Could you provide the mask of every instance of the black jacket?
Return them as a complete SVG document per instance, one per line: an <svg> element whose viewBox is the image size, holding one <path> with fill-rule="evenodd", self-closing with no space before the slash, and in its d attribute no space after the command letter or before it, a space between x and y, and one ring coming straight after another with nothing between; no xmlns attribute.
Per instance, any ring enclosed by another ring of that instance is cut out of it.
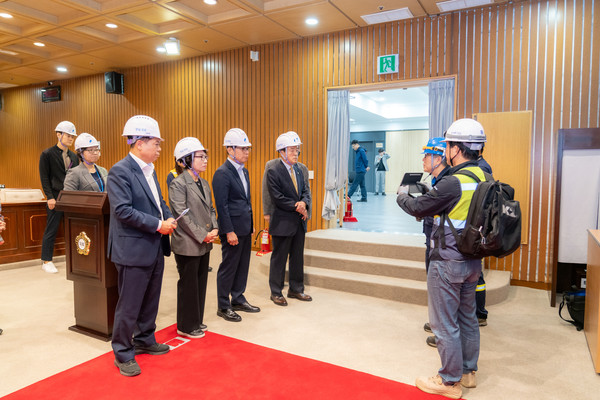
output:
<svg viewBox="0 0 600 400"><path fill-rule="evenodd" d="M59 193L64 187L64 182L67 170L62 155L62 151L57 144L41 152L39 166L40 178L43 192L48 200L56 199ZM71 159L71 169L79 164L79 160L76 154L72 150L67 150L69 158Z"/></svg>

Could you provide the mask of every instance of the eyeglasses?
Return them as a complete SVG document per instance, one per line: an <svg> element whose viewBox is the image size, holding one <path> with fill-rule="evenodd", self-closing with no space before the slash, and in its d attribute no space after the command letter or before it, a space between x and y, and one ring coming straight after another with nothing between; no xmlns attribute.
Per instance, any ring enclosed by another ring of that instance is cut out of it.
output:
<svg viewBox="0 0 600 400"><path fill-rule="evenodd" d="M238 149L243 152L250 152L251 150L251 148L249 147L236 147L236 149Z"/></svg>
<svg viewBox="0 0 600 400"><path fill-rule="evenodd" d="M195 155L195 158L202 160L207 161L209 157L208 155Z"/></svg>
<svg viewBox="0 0 600 400"><path fill-rule="evenodd" d="M87 151L93 154L96 154L100 153L100 149L96 148L88 148L84 150Z"/></svg>
<svg viewBox="0 0 600 400"><path fill-rule="evenodd" d="M291 153L301 154L299 153L301 153L301 151L299 147L287 147L287 151Z"/></svg>

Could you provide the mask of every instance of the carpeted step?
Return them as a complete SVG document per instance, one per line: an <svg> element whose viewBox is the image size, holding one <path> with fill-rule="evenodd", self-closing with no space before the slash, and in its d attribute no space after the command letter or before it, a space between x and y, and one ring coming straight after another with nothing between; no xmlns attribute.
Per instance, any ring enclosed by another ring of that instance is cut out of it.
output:
<svg viewBox="0 0 600 400"><path fill-rule="evenodd" d="M307 233L305 245L305 249L317 250L335 252L346 254L353 254L416 261L424 261L425 257L425 240L424 235L394 235L382 233L353 231L341 229L329 229L325 230L318 230Z"/></svg>
<svg viewBox="0 0 600 400"><path fill-rule="evenodd" d="M425 263L420 261L407 260L351 254L309 249L305 249L304 258L305 265L310 265L311 267L369 274L421 281L426 281L426 276Z"/></svg>
<svg viewBox="0 0 600 400"><path fill-rule="evenodd" d="M427 305L427 285L425 281L364 273L317 267L305 263L305 284L309 285L358 294L415 304ZM509 292L511 272L507 271L484 270L484 275L486 282L486 305L498 304L507 299ZM263 256L260 264L260 272L267 276L269 272L270 254ZM286 283L288 278L286 271Z"/></svg>
<svg viewBox="0 0 600 400"><path fill-rule="evenodd" d="M324 268L305 267L305 284L352 293L402 302L412 304L427 305L427 297L426 282L383 276L344 271L323 269Z"/></svg>

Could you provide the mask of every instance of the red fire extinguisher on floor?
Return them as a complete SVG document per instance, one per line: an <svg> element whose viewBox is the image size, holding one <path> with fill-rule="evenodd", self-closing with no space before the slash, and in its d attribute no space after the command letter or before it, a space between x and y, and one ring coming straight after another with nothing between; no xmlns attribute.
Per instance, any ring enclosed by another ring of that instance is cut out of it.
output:
<svg viewBox="0 0 600 400"><path fill-rule="evenodd" d="M349 197L347 197L345 214L343 218L343 222L358 222L357 218L353 216L352 203Z"/></svg>
<svg viewBox="0 0 600 400"><path fill-rule="evenodd" d="M265 228L257 233L254 243L256 246L256 242L260 236L261 241L260 250L255 254L258 256L262 256L272 251L271 246L270 237L268 231L269 230Z"/></svg>

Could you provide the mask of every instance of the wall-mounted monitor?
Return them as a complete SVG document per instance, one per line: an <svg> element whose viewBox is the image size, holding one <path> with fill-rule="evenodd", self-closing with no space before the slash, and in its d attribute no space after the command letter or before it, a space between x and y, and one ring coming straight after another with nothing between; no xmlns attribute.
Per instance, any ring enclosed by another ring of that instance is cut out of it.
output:
<svg viewBox="0 0 600 400"><path fill-rule="evenodd" d="M59 86L49 86L51 87L46 87L41 89L42 102L47 102L60 101L61 99L61 87Z"/></svg>

